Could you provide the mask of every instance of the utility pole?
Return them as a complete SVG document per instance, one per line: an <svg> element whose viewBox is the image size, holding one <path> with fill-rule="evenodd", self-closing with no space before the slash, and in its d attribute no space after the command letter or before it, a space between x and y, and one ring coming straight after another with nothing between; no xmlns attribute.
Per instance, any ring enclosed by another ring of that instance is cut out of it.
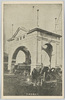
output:
<svg viewBox="0 0 65 100"><path fill-rule="evenodd" d="M39 27L39 9L37 9L37 27Z"/></svg>
<svg viewBox="0 0 65 100"><path fill-rule="evenodd" d="M57 34L57 18L55 18L55 31Z"/></svg>
<svg viewBox="0 0 65 100"><path fill-rule="evenodd" d="M39 19L39 9L37 9L37 27L39 27L39 21L38 23ZM37 33L37 65L38 63L38 31Z"/></svg>
<svg viewBox="0 0 65 100"><path fill-rule="evenodd" d="M56 67L57 65L57 42L56 44Z"/></svg>
<svg viewBox="0 0 65 100"><path fill-rule="evenodd" d="M12 25L12 37L13 35L13 23Z"/></svg>
<svg viewBox="0 0 65 100"><path fill-rule="evenodd" d="M32 25L34 29L35 23L35 6L32 6L32 14L33 14L31 18L32 18Z"/></svg>
<svg viewBox="0 0 65 100"><path fill-rule="evenodd" d="M57 18L55 18L55 31L57 34L56 26L57 28ZM57 43L56 46L56 62L55 66L57 66Z"/></svg>
<svg viewBox="0 0 65 100"><path fill-rule="evenodd" d="M41 68L43 63L42 60L42 50L43 40L43 36L41 39Z"/></svg>

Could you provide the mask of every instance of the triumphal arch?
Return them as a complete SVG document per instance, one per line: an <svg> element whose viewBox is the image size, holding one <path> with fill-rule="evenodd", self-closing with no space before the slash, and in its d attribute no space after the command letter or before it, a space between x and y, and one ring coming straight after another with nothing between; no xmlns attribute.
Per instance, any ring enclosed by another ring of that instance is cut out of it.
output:
<svg viewBox="0 0 65 100"><path fill-rule="evenodd" d="M44 68L44 66L55 67L62 65L61 64L60 57L60 43L61 35L59 35L55 33L50 32L39 28L35 28L28 31L27 31L24 29L19 27L12 37L8 40L9 49L9 53L8 66L8 70L12 70L16 64L16 58L19 51L23 51L25 55L25 62L23 62L27 64L26 65L31 67L31 72L34 68L38 68L42 67L42 64ZM44 60L45 55L47 56L46 60Z"/></svg>

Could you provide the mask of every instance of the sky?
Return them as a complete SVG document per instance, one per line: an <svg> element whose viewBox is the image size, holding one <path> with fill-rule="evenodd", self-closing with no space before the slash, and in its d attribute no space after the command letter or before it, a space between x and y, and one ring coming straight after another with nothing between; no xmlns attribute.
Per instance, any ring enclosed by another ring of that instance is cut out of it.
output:
<svg viewBox="0 0 65 100"><path fill-rule="evenodd" d="M39 9L38 20L39 28L41 28L48 31L53 32L55 32L55 18L57 18L56 33L58 34L62 34L61 31L61 26L62 20L61 22L62 16L61 17L62 13L62 5L60 4L5 4L3 8L4 8L3 15L4 16L3 19L3 27L4 39L5 45L7 45L7 40L12 37L13 33L14 34L18 27L23 27L27 29L28 30L30 30L36 27L37 27L37 9ZM12 29L12 23L13 25L13 32ZM7 46L5 46L6 49Z"/></svg>
<svg viewBox="0 0 65 100"><path fill-rule="evenodd" d="M3 26L4 40L4 44L5 50L7 53L8 43L7 45L7 40L12 37L12 36L16 31L18 27L23 27L28 30L30 30L36 27L37 27L37 22L38 22L39 28L44 29L42 30L46 30L57 34L62 34L62 26L61 28L62 24L62 5L60 4L5 4L3 8L4 9L3 14ZM18 59L15 61L18 61L18 60L20 57L21 55L21 58L23 54L24 60L23 58L23 63L25 60L25 56L23 52L21 52L23 51L19 52L16 59ZM38 17L38 21L37 19L37 11L39 8ZM55 29L55 23L56 23L56 30ZM56 22L55 21L55 18L57 18ZM13 23L13 27L12 29L12 25ZM18 62L15 62L17 63L18 63ZM20 60L19 63L20 61L21 62Z"/></svg>

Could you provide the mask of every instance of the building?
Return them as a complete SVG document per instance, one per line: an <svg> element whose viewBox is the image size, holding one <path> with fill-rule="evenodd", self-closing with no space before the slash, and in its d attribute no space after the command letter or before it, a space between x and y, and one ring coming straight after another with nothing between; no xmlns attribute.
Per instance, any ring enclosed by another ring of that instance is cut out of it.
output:
<svg viewBox="0 0 65 100"><path fill-rule="evenodd" d="M13 69L15 64L16 64L16 59L17 55L20 50L24 52L25 56L25 63L28 63L26 64L31 66L31 72L34 68L38 68L42 66L43 65L43 67L47 65L45 65L44 64L45 63L48 65L47 66L52 67L60 66L61 65L60 62L60 58L59 60L60 56L60 41L61 35L59 35L55 33L49 32L45 30L39 28L35 28L28 31L28 32L24 29L19 27L15 33L8 41L9 49L9 53L8 66L8 70L12 70ZM47 56L48 60L46 58L46 61L43 60L43 59L45 55Z"/></svg>
<svg viewBox="0 0 65 100"><path fill-rule="evenodd" d="M4 52L4 61L3 59L4 63L4 72L7 72L8 70L8 54Z"/></svg>

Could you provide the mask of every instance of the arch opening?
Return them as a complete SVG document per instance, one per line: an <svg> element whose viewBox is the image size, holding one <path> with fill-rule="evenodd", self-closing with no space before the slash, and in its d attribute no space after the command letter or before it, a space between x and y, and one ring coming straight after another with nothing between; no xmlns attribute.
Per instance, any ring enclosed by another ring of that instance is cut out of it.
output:
<svg viewBox="0 0 65 100"><path fill-rule="evenodd" d="M51 60L52 56L53 46L49 43L48 43L44 44L44 46L42 48L42 49L45 54L45 58L42 58L47 61L49 61L47 63L50 68L51 68Z"/></svg>
<svg viewBox="0 0 65 100"><path fill-rule="evenodd" d="M50 64L50 59L47 53L43 50L42 51L42 62L43 66L49 66Z"/></svg>
<svg viewBox="0 0 65 100"><path fill-rule="evenodd" d="M16 65L16 58L20 50L21 51L25 54L25 61L20 63L19 62L17 66L19 66L21 70L22 69L27 70L27 68L30 72L31 66L31 55L28 49L24 46L21 46L17 48L13 54L12 59L11 66L12 68L10 69L14 69L14 68Z"/></svg>
<svg viewBox="0 0 65 100"><path fill-rule="evenodd" d="M20 50L17 55L16 58L16 64L25 62L25 53L24 52Z"/></svg>

